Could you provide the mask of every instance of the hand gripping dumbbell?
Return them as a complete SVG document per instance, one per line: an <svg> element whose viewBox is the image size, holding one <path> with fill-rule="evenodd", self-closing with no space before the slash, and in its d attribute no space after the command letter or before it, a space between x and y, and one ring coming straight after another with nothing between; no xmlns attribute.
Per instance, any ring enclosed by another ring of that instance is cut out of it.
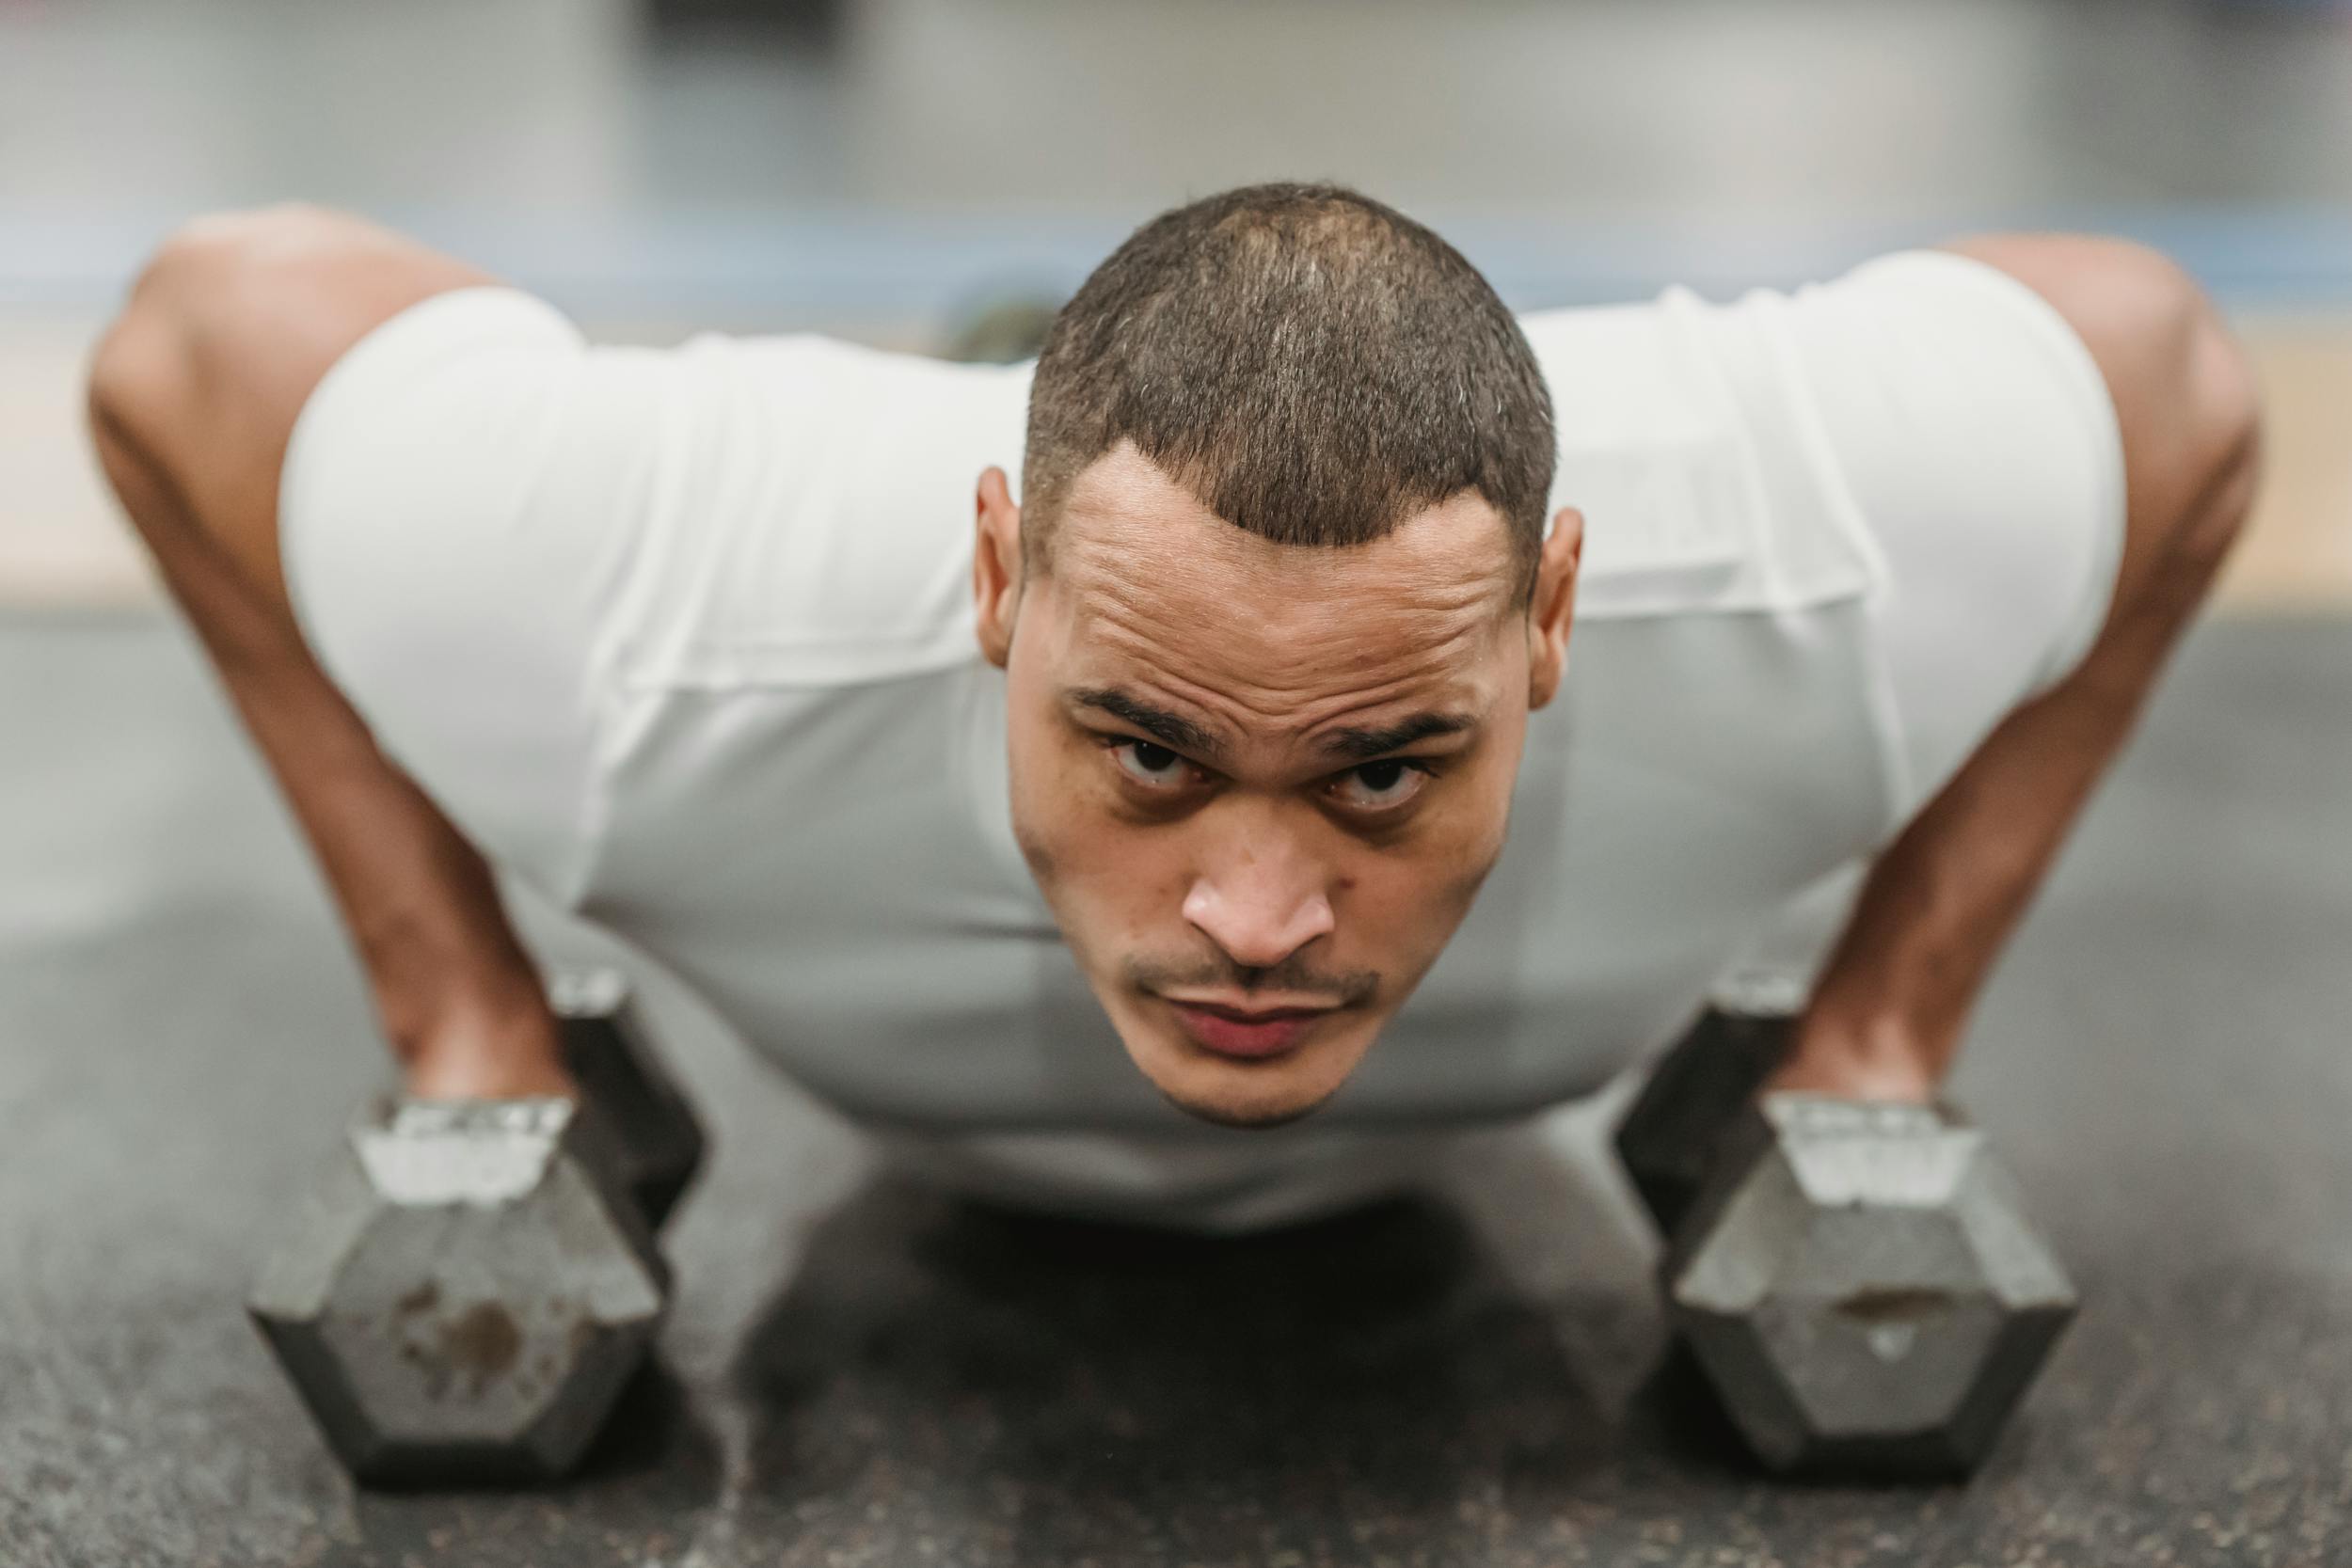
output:
<svg viewBox="0 0 2352 1568"><path fill-rule="evenodd" d="M1925 1478L1964 1475L1983 1460L2075 1309L2075 1293L1979 1133L1952 1109L1758 1091L1787 1053L1794 1017L1737 1013L1712 1006L1660 1066L1618 1130L1618 1151L1668 1243L1660 1271L1671 1318L1752 1450L1771 1468Z"/></svg>
<svg viewBox="0 0 2352 1568"><path fill-rule="evenodd" d="M645 1042L621 976L603 971L560 976L550 989L566 1064L582 1097L439 1102L382 1095L354 1117L294 1234L264 1263L248 1308L338 1457L357 1479L370 1483L476 1483L555 1479L579 1461L648 1350L667 1303L669 1275L652 1239L701 1162L704 1138L691 1111Z"/></svg>

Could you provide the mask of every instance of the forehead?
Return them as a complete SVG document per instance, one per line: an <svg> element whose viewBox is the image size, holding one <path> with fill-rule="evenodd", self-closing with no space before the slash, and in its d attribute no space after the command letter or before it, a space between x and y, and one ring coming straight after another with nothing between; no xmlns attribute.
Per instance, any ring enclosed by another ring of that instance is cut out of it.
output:
<svg viewBox="0 0 2352 1568"><path fill-rule="evenodd" d="M1387 703L1439 698L1482 708L1500 686L1498 661L1517 620L1513 563L1505 524L1492 507L1471 492L1428 507L1369 545L1341 547L1278 544L1226 523L1129 445L1093 464L1073 485L1054 531L1049 581L1038 585L1053 604L1059 676L1077 683L1141 680L1240 729L1303 729Z"/></svg>

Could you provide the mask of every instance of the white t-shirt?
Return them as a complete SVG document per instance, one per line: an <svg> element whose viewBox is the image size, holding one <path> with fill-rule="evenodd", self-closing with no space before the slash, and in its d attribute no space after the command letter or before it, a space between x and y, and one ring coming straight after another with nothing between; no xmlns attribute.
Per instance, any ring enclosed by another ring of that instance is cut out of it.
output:
<svg viewBox="0 0 2352 1568"><path fill-rule="evenodd" d="M1009 832L1002 676L977 655L969 589L975 479L991 463L1019 473L1029 368L963 367L810 337L698 338L672 350L592 346L552 309L510 289L469 289L428 299L377 328L327 373L294 431L279 501L288 579L306 637L390 753L499 863L675 967L787 1073L903 1150L1100 1207L1192 1217L1276 1211L1317 1168L1442 1129L1519 1117L1588 1091L1675 1033L1724 968L1806 889L1886 843L2009 710L2073 666L2102 625L2123 536L2122 450L2106 388L2086 349L2040 296L1991 267L1946 253L1902 252L1824 285L1715 305L1677 290L1647 305L1524 317L1555 401L1561 450L1552 502L1584 511L1587 537L1564 692L1532 721L1505 850L1458 934L1347 1085L1312 1118L1271 1132L1211 1129L1170 1108L1131 1065L1061 941Z"/></svg>

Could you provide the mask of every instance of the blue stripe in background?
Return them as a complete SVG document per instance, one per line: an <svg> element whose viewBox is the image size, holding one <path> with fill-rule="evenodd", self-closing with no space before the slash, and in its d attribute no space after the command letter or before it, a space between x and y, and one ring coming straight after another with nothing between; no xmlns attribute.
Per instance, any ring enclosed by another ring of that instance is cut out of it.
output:
<svg viewBox="0 0 2352 1568"><path fill-rule="evenodd" d="M691 214L570 219L442 212L382 213L381 219L545 294L581 317L661 323L708 320L721 325L938 318L995 293L1070 290L1128 230L1121 221L924 216L866 213L812 213L791 217ZM1870 255L1974 231L2001 229L2080 230L2137 238L2174 256L2227 306L2255 311L2352 309L2352 212L2330 209L2146 209L1962 214L1941 221L1765 231L1683 226L1430 217L1521 309L1644 298L1675 282L1719 297L1756 284L1782 286L1831 275ZM84 313L106 308L172 220L50 221L0 215L0 309Z"/></svg>

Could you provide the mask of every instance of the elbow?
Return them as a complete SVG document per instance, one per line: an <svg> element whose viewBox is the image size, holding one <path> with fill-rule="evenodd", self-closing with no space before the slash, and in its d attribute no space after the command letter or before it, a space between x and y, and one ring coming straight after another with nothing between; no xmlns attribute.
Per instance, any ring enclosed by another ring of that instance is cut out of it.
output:
<svg viewBox="0 0 2352 1568"><path fill-rule="evenodd" d="M185 359L156 312L135 302L124 307L102 332L88 361L84 388L84 413L87 428L103 453L109 443L136 444L181 372Z"/></svg>
<svg viewBox="0 0 2352 1568"><path fill-rule="evenodd" d="M2209 436L2224 483L2237 489L2249 503L2260 480L2265 445L2265 416L2257 368L2245 345L2209 307L2200 356L2205 367L2203 403L2208 410Z"/></svg>
<svg viewBox="0 0 2352 1568"><path fill-rule="evenodd" d="M2078 334L2106 379L2125 444L2133 508L2166 534L2182 557L2218 560L2237 538L2259 480L2264 423L2256 373L2250 357L2203 289L2175 261L2149 246L2120 238L2084 234L1993 234L1958 241L1951 248L1999 268L2041 293Z"/></svg>
<svg viewBox="0 0 2352 1568"><path fill-rule="evenodd" d="M2088 279L2098 301L2081 310L2094 325L2088 336L2108 338L2101 356L2125 414L2127 446L2137 440L2143 453L2134 457L2135 487L2145 482L2150 515L2168 540L2165 555L2175 569L2207 582L2240 536L2261 477L2265 414L2253 358L2209 295L2182 267L2159 252L2127 242L2105 240L2106 261Z"/></svg>
<svg viewBox="0 0 2352 1568"><path fill-rule="evenodd" d="M2259 378L2251 355L2206 294L2183 274L2177 339L2181 345L2177 384L2193 476L2174 540L2176 552L2207 576L2229 555L2244 530L2262 477L2265 424Z"/></svg>
<svg viewBox="0 0 2352 1568"><path fill-rule="evenodd" d="M179 358L161 278L182 265L174 257L177 235L144 264L127 298L101 332L87 363L84 387L86 418L93 433L101 437L127 436L138 422L138 410L151 404Z"/></svg>
<svg viewBox="0 0 2352 1568"><path fill-rule="evenodd" d="M162 405L204 385L206 353L226 341L225 328L246 304L265 295L268 271L287 255L311 243L323 228L350 221L311 207L284 205L206 214L186 222L167 236L141 267L121 307L102 332L89 361L85 389L86 415L94 430L118 436L135 434Z"/></svg>
<svg viewBox="0 0 2352 1568"><path fill-rule="evenodd" d="M125 299L98 340L88 364L84 401L90 428L101 436L134 436L163 401L194 379L193 349L198 320L207 294L216 294L234 267L248 214L221 214L193 219L169 234L141 266Z"/></svg>
<svg viewBox="0 0 2352 1568"><path fill-rule="evenodd" d="M2133 346L2113 356L2125 368L2137 363L2163 396L2172 399L2178 432L2190 442L2200 461L2215 473L2252 461L2258 453L2262 422L2258 386L2252 359L2209 295L2179 264L2158 251L2128 242L2106 241L2107 263L2092 281L2117 320L2109 330L2129 339Z"/></svg>

